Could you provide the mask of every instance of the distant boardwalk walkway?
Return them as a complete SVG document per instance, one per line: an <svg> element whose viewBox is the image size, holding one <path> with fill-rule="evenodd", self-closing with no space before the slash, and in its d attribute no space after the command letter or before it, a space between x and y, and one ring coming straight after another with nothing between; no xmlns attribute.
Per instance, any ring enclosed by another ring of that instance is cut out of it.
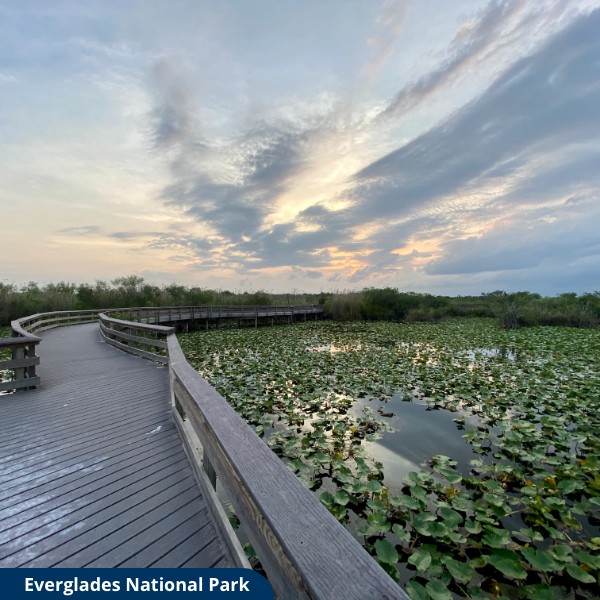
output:
<svg viewBox="0 0 600 600"><path fill-rule="evenodd" d="M40 375L40 389L0 396L0 567L223 567L234 566L213 523L190 466L171 415L168 369L121 352L101 341L97 323L58 328L42 333Z"/></svg>

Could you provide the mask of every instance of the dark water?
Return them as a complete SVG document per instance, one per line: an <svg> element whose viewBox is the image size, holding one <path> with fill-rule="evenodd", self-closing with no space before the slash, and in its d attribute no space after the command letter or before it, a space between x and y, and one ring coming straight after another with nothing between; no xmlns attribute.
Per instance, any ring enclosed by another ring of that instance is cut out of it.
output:
<svg viewBox="0 0 600 600"><path fill-rule="evenodd" d="M353 413L360 415L365 407L374 412L374 416L393 428L394 432L383 432L381 440L367 443L368 453L383 464L386 485L396 491L403 486L402 481L411 471L418 470L437 454L445 455L457 461L457 469L464 475L468 474L471 460L480 459L481 455L475 453L470 445L463 437L464 431L452 419L463 418L467 427L477 426L479 422L477 418L462 412L452 412L443 409L433 410L423 403L403 400L398 394L386 402L375 400L362 399L353 408ZM391 412L394 416L383 416L378 413L378 408L386 415Z"/></svg>

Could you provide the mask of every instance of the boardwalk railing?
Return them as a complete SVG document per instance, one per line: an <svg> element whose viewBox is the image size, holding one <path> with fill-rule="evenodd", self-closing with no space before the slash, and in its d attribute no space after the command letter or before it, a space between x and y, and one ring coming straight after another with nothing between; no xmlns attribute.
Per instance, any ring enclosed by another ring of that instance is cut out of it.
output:
<svg viewBox="0 0 600 600"><path fill-rule="evenodd" d="M40 364L40 358L36 354L36 348L39 343L40 339L34 336L25 336L9 339L0 339L0 351L5 350L10 350L12 355L11 359L5 360L0 360L0 371L11 371L8 381L0 381L0 391L5 391L25 389L30 389L39 385L40 379L36 374L36 366Z"/></svg>
<svg viewBox="0 0 600 600"><path fill-rule="evenodd" d="M107 341L125 350L169 365L173 414L199 482L208 497L214 497L212 490L218 477L244 527L278 597L288 599L298 598L360 600L367 598L406 600L408 596L391 579L375 561L255 433L218 392L203 379L187 361L172 328L124 321L99 314L101 330ZM137 346L160 348L160 353L150 356L150 352ZM163 354L163 345L157 343L159 335L166 341L168 357ZM144 333L149 334L145 344L140 339Z"/></svg>
<svg viewBox="0 0 600 600"><path fill-rule="evenodd" d="M118 310L47 313L24 318L11 324L19 342L40 341L28 333L62 325L100 320L100 332L107 342L125 351L168 365L173 416L200 485L215 517L225 518L222 507L216 505L215 483L218 476L259 557L277 597L282 599L359 600L366 598L409 600L405 593L255 433L216 390L209 385L187 362L172 328L150 323L154 321L175 323L180 320L213 318L260 318L271 316L268 311L293 319L319 309L308 307L304 313L287 306L278 313L271 307L251 307L253 314L245 307L226 307L210 312L210 307L199 307L187 314L183 308L167 309L118 309L119 315L134 310L145 323L113 318L107 314Z"/></svg>
<svg viewBox="0 0 600 600"><path fill-rule="evenodd" d="M36 354L36 347L42 339L33 334L57 327L98 321L98 313L126 315L129 321L114 319L104 324L103 335L114 345L131 353L167 364L167 341L152 333L152 327L144 327L144 324L177 323L206 321L206 325L226 319L253 320L257 326L260 319L279 320L283 318L290 322L300 319L305 319L310 315L316 317L324 311L322 305L302 305L298 306L200 306L119 308L45 312L24 317L11 322L13 338L0 339L0 354L7 350L11 352L11 359L0 360L0 372L10 372L8 381L0 381L0 391L30 389L40 384L40 379L36 372L36 366L40 364L40 358Z"/></svg>
<svg viewBox="0 0 600 600"><path fill-rule="evenodd" d="M306 320L308 316L317 316L323 313L323 305L277 306L237 306L190 306L168 307L146 307L127 309L122 309L123 314L129 319L140 323L155 324L180 322L219 321L226 319L233 319L257 322L266 319L279 320L284 319L290 322L302 319Z"/></svg>
<svg viewBox="0 0 600 600"><path fill-rule="evenodd" d="M99 310L78 310L76 311L56 311L36 314L21 318L11 322L13 335L27 335L62 326L93 322L97 321Z"/></svg>
<svg viewBox="0 0 600 600"><path fill-rule="evenodd" d="M150 359L163 364L168 364L166 335L174 332L174 328L122 320L108 317L105 313L100 313L100 319L99 324L101 333L107 342L120 349L144 358Z"/></svg>
<svg viewBox="0 0 600 600"><path fill-rule="evenodd" d="M0 371L12 371L9 380L0 382L0 391L20 390L34 388L40 384L40 379L36 372L36 366L40 364L40 358L36 353L36 348L40 342L40 338L32 334L63 325L67 325L97 321L98 310L90 310L88 311L62 311L36 314L12 321L13 338L0 339L0 350L10 350L12 355L11 360L0 360Z"/></svg>

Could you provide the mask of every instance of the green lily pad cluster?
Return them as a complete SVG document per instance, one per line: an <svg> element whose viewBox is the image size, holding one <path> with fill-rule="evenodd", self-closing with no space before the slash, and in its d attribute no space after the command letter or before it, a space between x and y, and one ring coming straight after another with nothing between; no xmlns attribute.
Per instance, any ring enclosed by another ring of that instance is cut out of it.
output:
<svg viewBox="0 0 600 600"><path fill-rule="evenodd" d="M412 598L598 598L600 591L600 331L559 328L500 329L487 319L453 319L439 323L306 323L290 327L214 330L180 335L180 342L190 362L241 414L311 489L315 490L324 505L357 536L393 578L403 582ZM357 411L359 399L385 400L397 395L456 413L455 423L478 457L462 472L452 457L440 455L431 439L431 459L396 486L386 482L384 468L365 442L392 434L383 412Z"/></svg>

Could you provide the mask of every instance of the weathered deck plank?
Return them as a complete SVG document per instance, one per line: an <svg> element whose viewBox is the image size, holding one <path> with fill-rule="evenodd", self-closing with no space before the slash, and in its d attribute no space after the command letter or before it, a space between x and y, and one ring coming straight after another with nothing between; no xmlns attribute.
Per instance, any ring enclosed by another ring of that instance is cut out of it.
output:
<svg viewBox="0 0 600 600"><path fill-rule="evenodd" d="M170 415L168 370L120 352L101 341L96 324L65 327L45 332L39 348L41 387L35 390L0 396L0 567L187 567L233 566L199 490Z"/></svg>

